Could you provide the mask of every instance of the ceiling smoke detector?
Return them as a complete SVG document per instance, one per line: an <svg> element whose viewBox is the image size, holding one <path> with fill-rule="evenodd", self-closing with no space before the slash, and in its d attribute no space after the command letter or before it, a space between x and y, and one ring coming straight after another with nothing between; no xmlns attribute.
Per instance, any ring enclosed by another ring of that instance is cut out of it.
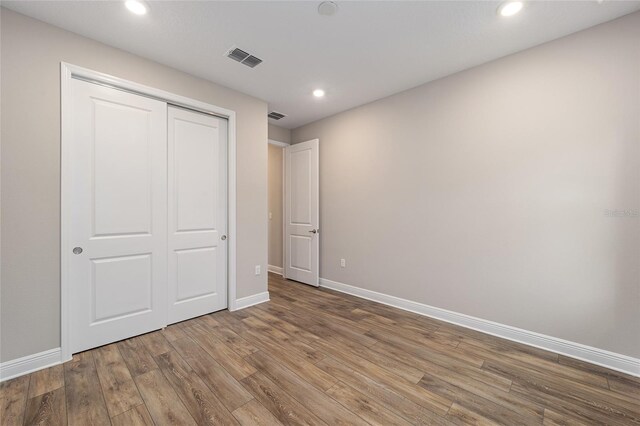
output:
<svg viewBox="0 0 640 426"><path fill-rule="evenodd" d="M241 49L233 47L227 51L225 55L226 56L251 68L253 68L263 62L263 60L255 56L248 53Z"/></svg>
<svg viewBox="0 0 640 426"><path fill-rule="evenodd" d="M326 16L330 16L334 15L337 11L338 7L336 3L331 1L325 1L321 3L320 3L318 7L318 13L321 15Z"/></svg>

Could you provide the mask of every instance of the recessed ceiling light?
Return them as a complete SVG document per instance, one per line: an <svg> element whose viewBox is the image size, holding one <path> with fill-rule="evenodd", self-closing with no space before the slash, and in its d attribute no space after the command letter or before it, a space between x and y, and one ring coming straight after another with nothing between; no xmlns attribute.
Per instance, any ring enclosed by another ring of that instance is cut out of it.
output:
<svg viewBox="0 0 640 426"><path fill-rule="evenodd" d="M498 13L502 16L507 17L512 16L516 14L521 11L525 3L521 1L509 1L500 5L498 9Z"/></svg>
<svg viewBox="0 0 640 426"><path fill-rule="evenodd" d="M147 13L147 7L142 1L136 0L126 0L125 3L126 8L133 13L137 15L143 15Z"/></svg>
<svg viewBox="0 0 640 426"><path fill-rule="evenodd" d="M317 89L313 91L313 95L316 97L320 98L325 96L325 91L321 89Z"/></svg>

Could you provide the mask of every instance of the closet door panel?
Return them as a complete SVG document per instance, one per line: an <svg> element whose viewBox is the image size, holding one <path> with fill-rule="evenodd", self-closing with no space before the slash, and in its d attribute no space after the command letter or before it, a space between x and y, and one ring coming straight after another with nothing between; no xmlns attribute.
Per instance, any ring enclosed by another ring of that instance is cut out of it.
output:
<svg viewBox="0 0 640 426"><path fill-rule="evenodd" d="M227 245L226 241L227 213L227 153L227 120L171 106L168 110L169 174L168 192L169 196L169 324L226 308L227 304Z"/></svg>
<svg viewBox="0 0 640 426"><path fill-rule="evenodd" d="M166 103L79 80L73 80L72 130L69 164L65 166L71 177L69 235L69 256L70 338L72 353L151 331L163 327L167 321L167 200L166 195L167 164Z"/></svg>

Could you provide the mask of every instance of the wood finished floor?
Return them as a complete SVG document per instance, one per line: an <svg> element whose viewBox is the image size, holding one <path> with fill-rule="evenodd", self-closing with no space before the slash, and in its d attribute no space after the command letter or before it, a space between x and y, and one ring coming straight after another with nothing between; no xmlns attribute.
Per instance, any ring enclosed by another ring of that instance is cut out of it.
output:
<svg viewBox="0 0 640 426"><path fill-rule="evenodd" d="M602 424L621 425L640 424L640 379L350 296L282 280L279 276L269 275L270 302L233 313L224 311L176 324L162 330L78 354L70 362L0 384L1 424L144 425L234 424L251 425L308 425L507 424L538 424L553 425Z"/></svg>

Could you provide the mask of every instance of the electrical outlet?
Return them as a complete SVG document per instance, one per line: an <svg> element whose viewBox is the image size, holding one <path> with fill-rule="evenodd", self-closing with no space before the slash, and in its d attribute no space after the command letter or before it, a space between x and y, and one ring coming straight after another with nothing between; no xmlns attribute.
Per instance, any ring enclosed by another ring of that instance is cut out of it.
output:
<svg viewBox="0 0 640 426"><path fill-rule="evenodd" d="M346 266L346 261L343 257L341 260L340 258L340 266L343 268L347 267Z"/></svg>
<svg viewBox="0 0 640 426"><path fill-rule="evenodd" d="M261 274L261 267L260 265L256 265L255 268L255 275L257 276Z"/></svg>
<svg viewBox="0 0 640 426"><path fill-rule="evenodd" d="M272 220L273 217L272 212L269 212L269 220Z"/></svg>

